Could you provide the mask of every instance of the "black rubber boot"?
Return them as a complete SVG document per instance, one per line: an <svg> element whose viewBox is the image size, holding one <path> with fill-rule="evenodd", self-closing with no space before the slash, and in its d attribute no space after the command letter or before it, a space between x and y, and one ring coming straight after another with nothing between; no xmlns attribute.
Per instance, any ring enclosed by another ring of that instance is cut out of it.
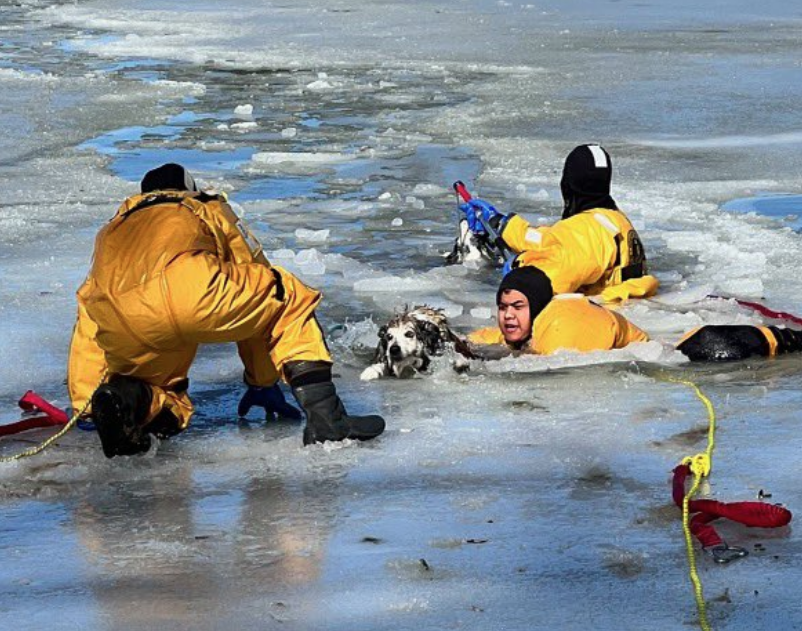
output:
<svg viewBox="0 0 802 631"><path fill-rule="evenodd" d="M120 455L132 455L147 451L151 443L151 438L143 431L142 425L149 412L152 395L150 388L140 380L125 376L113 375L106 384L101 385L92 396L92 417L97 428L104 454L108 458Z"/></svg>
<svg viewBox="0 0 802 631"><path fill-rule="evenodd" d="M357 416L348 415L331 379L331 365L326 362L310 362L294 362L285 367L285 371L297 401L306 414L307 421L303 437L304 445L328 441L340 441L346 439L368 440L378 436L385 430L385 420L379 415Z"/></svg>

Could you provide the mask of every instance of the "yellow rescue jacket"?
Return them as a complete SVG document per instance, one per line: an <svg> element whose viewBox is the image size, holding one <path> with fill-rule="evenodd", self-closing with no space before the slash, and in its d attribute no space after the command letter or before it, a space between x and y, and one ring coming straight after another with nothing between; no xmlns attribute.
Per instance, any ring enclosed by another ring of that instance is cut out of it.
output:
<svg viewBox="0 0 802 631"><path fill-rule="evenodd" d="M555 294L579 292L589 295L600 294L606 302L653 295L657 290L659 283L655 277L647 274L645 253L639 236L622 211L600 208L582 212L549 226L533 227L520 216L513 215L504 227L501 238L517 255L515 266L537 266L549 276Z"/></svg>
<svg viewBox="0 0 802 631"><path fill-rule="evenodd" d="M182 306L175 304L164 274L166 269L180 258L208 252L223 264L257 262L269 266L256 239L248 243L249 235L229 205L221 198L200 193L159 191L152 194L136 195L125 200L112 220L98 232L96 243L104 246L95 248L95 257L87 283L78 291L89 315L99 328L98 341L102 348L110 349L119 344L118 331L123 328L142 345L162 350L185 345L174 311ZM114 339L103 340L105 330L113 331Z"/></svg>
<svg viewBox="0 0 802 631"><path fill-rule="evenodd" d="M533 322L533 334L526 346L526 351L544 355L553 353L561 349L582 351L607 350L622 348L633 342L644 342L649 340L648 335L621 315L594 303L585 297L578 294L564 294L556 296L538 315ZM495 344L506 345L503 335L498 327L488 327L472 332L468 337L469 342L480 345Z"/></svg>
<svg viewBox="0 0 802 631"><path fill-rule="evenodd" d="M223 198L203 193L170 190L137 195L125 200L113 218L97 234L93 264L86 280L77 293L78 317L70 349L68 384L74 408L80 408L89 399L103 372L127 375L146 381L154 391L151 417L165 404L187 425L193 408L185 392L180 393L199 344L236 342L245 370L245 382L262 387L274 384L287 360L331 360L313 313L322 294L304 285L289 272L269 264L259 244Z"/></svg>

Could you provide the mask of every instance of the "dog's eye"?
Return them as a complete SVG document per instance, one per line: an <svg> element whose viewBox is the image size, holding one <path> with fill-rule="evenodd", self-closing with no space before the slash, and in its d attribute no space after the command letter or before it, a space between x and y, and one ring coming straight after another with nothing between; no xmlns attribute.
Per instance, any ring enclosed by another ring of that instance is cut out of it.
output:
<svg viewBox="0 0 802 631"><path fill-rule="evenodd" d="M389 333L388 332L385 336L385 340L390 341L394 340L393 339L393 335Z"/></svg>
<svg viewBox="0 0 802 631"><path fill-rule="evenodd" d="M405 337L409 338L413 338L415 335L413 331L408 331L405 333Z"/></svg>

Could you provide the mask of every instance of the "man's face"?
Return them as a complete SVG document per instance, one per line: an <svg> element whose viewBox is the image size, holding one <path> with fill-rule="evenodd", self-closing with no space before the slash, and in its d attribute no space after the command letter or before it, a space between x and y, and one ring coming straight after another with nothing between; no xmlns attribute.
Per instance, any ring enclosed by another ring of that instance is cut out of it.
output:
<svg viewBox="0 0 802 631"><path fill-rule="evenodd" d="M513 289L503 291L498 307L498 325L507 344L517 344L527 339L531 335L532 326L529 302L525 295L521 292Z"/></svg>

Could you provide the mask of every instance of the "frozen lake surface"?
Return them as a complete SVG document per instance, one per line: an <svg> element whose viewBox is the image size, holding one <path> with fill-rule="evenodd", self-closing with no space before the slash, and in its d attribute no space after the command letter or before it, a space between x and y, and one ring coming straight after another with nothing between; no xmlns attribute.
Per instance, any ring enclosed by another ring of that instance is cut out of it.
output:
<svg viewBox="0 0 802 631"><path fill-rule="evenodd" d="M75 307L74 292L87 271L94 235L148 169L167 161L183 162L206 185L229 192L272 259L325 292L320 315L335 354L338 386L351 412L379 411L389 420L387 433L372 443L301 447L300 425L236 420L242 371L233 347L206 347L193 367L191 392L199 410L190 429L143 458L105 460L93 433L74 431L41 456L0 468L0 629L66 629L519 630L685 629L698 627L678 511L671 503L669 474L680 458L704 449L705 411L688 388L661 380L665 373L698 381L717 407L719 426L713 474L703 492L722 501L754 499L761 490L795 511L802 503L798 477L799 358L691 368L670 347L685 331L705 323L763 323L755 313L707 294L763 300L773 308L802 314L800 211L802 132L797 109L802 96L802 9L788 2L731 0L661 3L591 0L412 2L370 0L193 2L179 10L167 0L24 0L0 5L0 420L17 420L16 400L29 388L66 407L65 366ZM475 193L534 221L553 222L560 214L559 177L564 157L574 145L592 141L604 143L614 158L613 195L637 226L662 289L657 298L621 310L656 340L616 352L505 359L456 375L443 358L425 378L364 383L357 376L369 361L379 325L405 303L443 306L458 331L487 326L498 272L442 263L454 235L453 180L463 179ZM701 557L698 564L714 630L802 629L802 545L792 525L769 532L721 523L724 538L751 551L750 557L722 568ZM43 430L0 443L5 455L46 437Z"/></svg>

